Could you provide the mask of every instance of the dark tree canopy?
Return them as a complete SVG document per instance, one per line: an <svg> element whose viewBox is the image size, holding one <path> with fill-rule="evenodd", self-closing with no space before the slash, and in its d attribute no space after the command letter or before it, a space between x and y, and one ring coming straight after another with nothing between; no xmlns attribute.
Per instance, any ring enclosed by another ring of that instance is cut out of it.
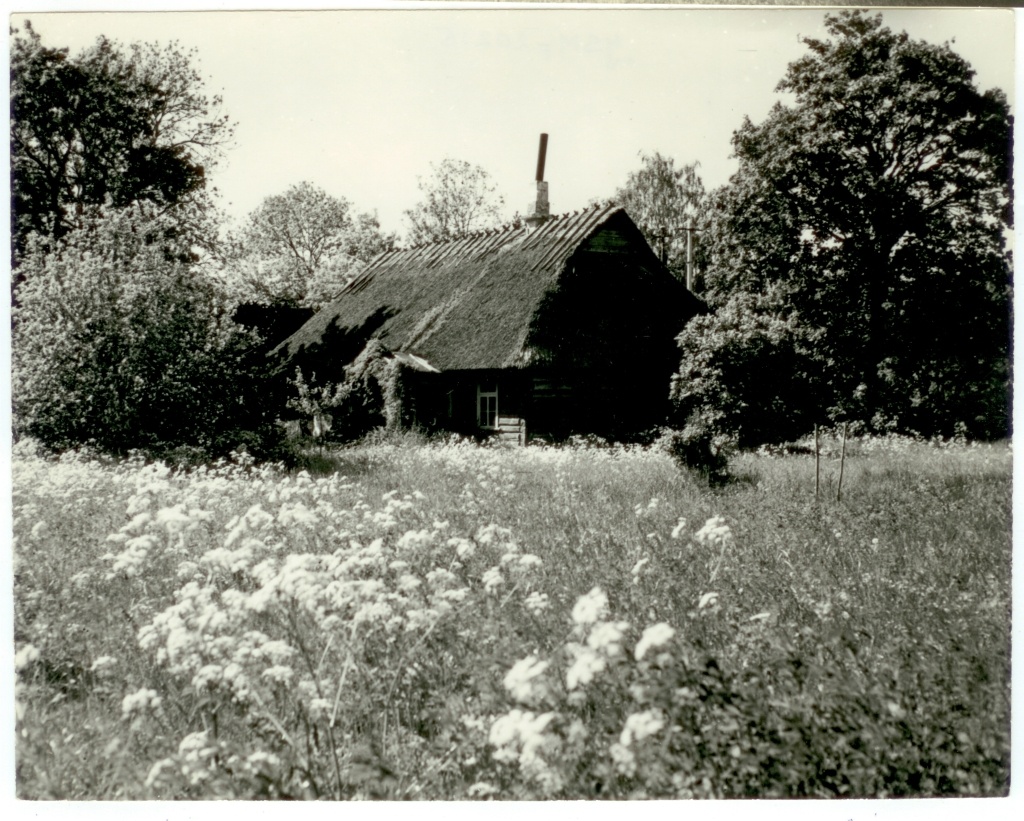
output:
<svg viewBox="0 0 1024 821"><path fill-rule="evenodd" d="M793 95L792 105L777 104L761 125L746 121L733 138L739 169L727 186L713 194L707 236L707 299L719 308L739 294L772 292L772 308L814 342L801 360L805 390L793 398L794 413L821 421L847 419L929 433L949 433L958 425L974 435L999 435L1007 423L1010 261L1004 242L1011 215L1011 119L1003 92L978 90L970 66L947 45L930 45L883 27L881 16L847 11L825 18L830 40L805 39L809 54L791 64L776 90ZM695 408L692 395L680 405L683 412Z"/></svg>
<svg viewBox="0 0 1024 821"><path fill-rule="evenodd" d="M93 206L124 207L147 200L165 206L202 195L206 173L222 145L231 137L232 127L227 118L218 113L221 98L206 96L191 53L183 53L176 45L134 44L126 48L102 36L92 47L72 57L67 50L45 47L28 23L23 32L14 32L11 49L11 172L12 234L15 259L23 252L31 231L57 240L82 223L86 212Z"/></svg>

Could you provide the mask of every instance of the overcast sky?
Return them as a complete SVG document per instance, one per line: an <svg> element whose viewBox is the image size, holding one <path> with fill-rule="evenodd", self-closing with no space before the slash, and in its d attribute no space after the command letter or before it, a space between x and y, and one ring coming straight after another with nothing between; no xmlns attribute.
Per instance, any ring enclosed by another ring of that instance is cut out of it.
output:
<svg viewBox="0 0 1024 821"><path fill-rule="evenodd" d="M822 10L649 8L579 10L567 9L414 10L57 14L27 14L47 45L82 49L102 34L121 41L177 41L196 50L210 90L223 94L225 111L238 123L235 142L211 177L229 214L242 218L265 198L305 179L353 202L359 210L376 210L385 229L405 232L403 212L418 201L417 177L429 175L431 163L451 156L487 169L506 199L508 216L530 202L539 132L550 133L546 170L553 212L572 211L613 192L639 164L638 152L658 150L682 163L698 161L708 188L724 183L735 169L729 138L746 115L759 122L778 95L772 93L787 64L807 51L798 38L824 36ZM1014 18L1009 10L884 10L887 25L932 42L948 42L975 67L981 88L999 86L1012 98Z"/></svg>

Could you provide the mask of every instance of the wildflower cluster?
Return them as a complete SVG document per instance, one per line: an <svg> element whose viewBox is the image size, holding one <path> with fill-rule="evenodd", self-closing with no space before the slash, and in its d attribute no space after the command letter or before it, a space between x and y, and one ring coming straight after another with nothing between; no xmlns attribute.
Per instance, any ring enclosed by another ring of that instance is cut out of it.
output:
<svg viewBox="0 0 1024 821"><path fill-rule="evenodd" d="M900 483L937 503L921 514L883 500L863 523L841 508L810 508L800 494L785 515L765 520L736 505L735 498L764 498L760 485L709 498L706 484L686 482L663 453L618 447L501 449L449 442L415 448L378 444L338 454L336 471L319 477L237 457L183 472L136 457L111 463L80 452L47 459L20 445L14 464L15 655L19 788L27 797L170 798L540 798L993 793L1008 770L1000 667L1011 598L992 523L1010 508L993 476L996 449L942 449L943 468L958 458L971 483L928 473ZM911 514L926 540L917 544L901 525ZM800 474L801 466L772 457L772 468ZM779 522L808 522L796 536Z"/></svg>

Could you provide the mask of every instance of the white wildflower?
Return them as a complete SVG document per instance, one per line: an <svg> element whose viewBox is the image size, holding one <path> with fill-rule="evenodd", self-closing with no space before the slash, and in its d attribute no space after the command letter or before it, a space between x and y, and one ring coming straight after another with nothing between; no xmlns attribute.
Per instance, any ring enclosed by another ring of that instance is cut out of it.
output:
<svg viewBox="0 0 1024 821"><path fill-rule="evenodd" d="M294 670L290 667L282 665L275 665L263 671L262 677L279 684L288 685L294 676Z"/></svg>
<svg viewBox="0 0 1024 821"><path fill-rule="evenodd" d="M674 629L667 624L663 622L651 626L645 629L635 649L635 657L638 662L643 658L649 649L660 647L667 643L675 634Z"/></svg>
<svg viewBox="0 0 1024 821"><path fill-rule="evenodd" d="M607 666L606 659L592 649L578 644L569 644L569 650L575 654L575 660L566 672L566 685L568 690L573 690L580 686L584 686L590 683L598 673L602 672Z"/></svg>
<svg viewBox="0 0 1024 821"><path fill-rule="evenodd" d="M476 542L482 545L488 545L494 543L506 544L511 543L511 531L510 529L491 524L480 527L475 535Z"/></svg>
<svg viewBox="0 0 1024 821"><path fill-rule="evenodd" d="M594 650L603 653L609 657L613 657L621 653L621 643L624 633L629 627L628 622L598 622L591 630L587 640L587 645Z"/></svg>
<svg viewBox="0 0 1024 821"><path fill-rule="evenodd" d="M419 609L414 608L408 610L405 614L406 619L405 626L405 632L418 632L433 627L440 617L440 613L435 609L431 608Z"/></svg>
<svg viewBox="0 0 1024 821"><path fill-rule="evenodd" d="M162 703L160 696L152 689L143 688L133 693L126 695L122 701L122 715L127 718L150 711L155 711L159 709Z"/></svg>
<svg viewBox="0 0 1024 821"><path fill-rule="evenodd" d="M331 715L333 708L332 700L319 697L313 697L310 702L308 709L311 717L315 719L323 719L327 718Z"/></svg>
<svg viewBox="0 0 1024 821"><path fill-rule="evenodd" d="M192 679L192 686L197 690L201 690L206 687L215 685L221 681L223 677L223 666L216 664L207 664L200 668Z"/></svg>
<svg viewBox="0 0 1024 821"><path fill-rule="evenodd" d="M498 788L487 782L481 782L475 783L468 788L467 793L468 797L482 798L497 794L499 792Z"/></svg>
<svg viewBox="0 0 1024 821"><path fill-rule="evenodd" d="M304 505L300 502L296 502L289 504L283 505L278 514L278 522L282 525L287 527L295 525L297 526L314 527L318 522L318 517Z"/></svg>
<svg viewBox="0 0 1024 821"><path fill-rule="evenodd" d="M100 673L105 671L109 668L116 665L116 661L113 657L106 655L102 655L94 660L90 667L90 671Z"/></svg>
<svg viewBox="0 0 1024 821"><path fill-rule="evenodd" d="M539 661L534 654L517 662L508 672L504 678L503 684L515 700L523 702L530 702L537 694L535 679L542 675L549 665L548 661Z"/></svg>
<svg viewBox="0 0 1024 821"><path fill-rule="evenodd" d="M628 716L620 736L620 743L628 748L634 741L638 742L660 731L665 725L664 717L659 710L648 710Z"/></svg>
<svg viewBox="0 0 1024 821"><path fill-rule="evenodd" d="M274 517L270 514L263 510L261 505L257 504L250 507L243 517L250 530L256 531L268 526L274 522Z"/></svg>
<svg viewBox="0 0 1024 821"><path fill-rule="evenodd" d="M147 510L135 515L131 521L120 530L128 533L139 533L152 518L151 514Z"/></svg>
<svg viewBox="0 0 1024 821"><path fill-rule="evenodd" d="M40 658L40 652L33 644L25 644L15 653L14 664L16 672L20 672L35 662Z"/></svg>
<svg viewBox="0 0 1024 821"><path fill-rule="evenodd" d="M169 535L176 535L182 532L191 522L191 519L185 511L184 504L179 504L172 507L164 508L158 511L155 518L156 524L165 528Z"/></svg>
<svg viewBox="0 0 1024 821"><path fill-rule="evenodd" d="M442 591L440 594L441 598L446 601L454 603L460 603L464 601L469 593L469 588L458 588Z"/></svg>
<svg viewBox="0 0 1024 821"><path fill-rule="evenodd" d="M447 543L449 547L455 548L456 554L461 561L471 557L475 553L476 545L470 540L463 538L454 537L449 539Z"/></svg>
<svg viewBox="0 0 1024 821"><path fill-rule="evenodd" d="M628 748L619 743L614 743L609 748L609 752L615 765L617 771L624 776L631 777L635 775L636 771L636 760L632 751Z"/></svg>
<svg viewBox="0 0 1024 821"><path fill-rule="evenodd" d="M433 589L444 588L458 581L457 577L447 569L441 568L436 568L426 573L426 580Z"/></svg>
<svg viewBox="0 0 1024 821"><path fill-rule="evenodd" d="M482 580L487 593L493 593L503 584L504 580L499 567L492 567L483 573Z"/></svg>
<svg viewBox="0 0 1024 821"><path fill-rule="evenodd" d="M519 567L526 569L536 568L542 566L543 562L540 558L534 554L527 553L520 556L518 560Z"/></svg>
<svg viewBox="0 0 1024 821"><path fill-rule="evenodd" d="M160 780L164 769L172 769L176 767L176 762L171 758L165 758L157 761L150 769L145 782L145 786L151 787Z"/></svg>
<svg viewBox="0 0 1024 821"><path fill-rule="evenodd" d="M578 625L587 625L595 623L607 612L608 600L606 595L600 588L595 586L591 591L577 600L572 612L573 621Z"/></svg>
<svg viewBox="0 0 1024 821"><path fill-rule="evenodd" d="M545 713L537 716L533 712L514 709L507 714L497 718L492 725L489 736L490 743L497 748L494 756L499 762L519 759L521 764L535 762L539 750L545 745L546 739L544 732L554 718L554 713Z"/></svg>
<svg viewBox="0 0 1024 821"><path fill-rule="evenodd" d="M426 529L419 530L409 530L400 537L396 545L397 549L401 551L416 552L429 548L433 543L435 535L433 532Z"/></svg>
<svg viewBox="0 0 1024 821"><path fill-rule="evenodd" d="M209 746L207 732L205 731L199 731L188 734L179 742L178 754L187 760L196 761L202 758L207 757L214 752L213 748Z"/></svg>
<svg viewBox="0 0 1024 821"><path fill-rule="evenodd" d="M699 543L711 546L723 546L731 542L733 538L731 530L723 517L716 516L707 520L704 526L694 535L694 539Z"/></svg>
<svg viewBox="0 0 1024 821"><path fill-rule="evenodd" d="M538 616L549 608L549 598L547 594L538 592L533 592L528 595L524 601L524 605L533 615Z"/></svg>
<svg viewBox="0 0 1024 821"><path fill-rule="evenodd" d="M408 593L413 591L420 587L422 583L419 578L411 574L406 573L399 577L396 584L397 589L401 592Z"/></svg>
<svg viewBox="0 0 1024 821"><path fill-rule="evenodd" d="M258 768L265 767L275 768L280 765L280 759L275 754L260 750L252 753L248 756L246 760L249 765Z"/></svg>

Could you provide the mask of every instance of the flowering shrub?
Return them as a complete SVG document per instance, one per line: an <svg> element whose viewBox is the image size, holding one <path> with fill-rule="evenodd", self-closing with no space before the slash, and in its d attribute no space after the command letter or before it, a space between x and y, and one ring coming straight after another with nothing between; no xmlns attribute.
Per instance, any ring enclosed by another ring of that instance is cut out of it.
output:
<svg viewBox="0 0 1024 821"><path fill-rule="evenodd" d="M906 477L883 492L870 454L850 465L849 505L812 508L790 473L797 458L759 457L766 471L744 496L734 487L718 495L677 473L668 456L641 448L491 449L455 442L429 447L369 446L337 456L337 471L318 478L238 456L187 472L137 458L105 463L79 452L43 459L21 444L14 460L15 606L19 793L25 797L160 798L527 798L1000 794L1008 781L1009 486L1006 449L921 449L942 463L923 505L900 497ZM946 509L977 486L980 494L954 518ZM766 486L780 502L766 506Z"/></svg>
<svg viewBox="0 0 1024 821"><path fill-rule="evenodd" d="M87 444L118 455L140 447L155 453L221 455L242 445L263 456L281 448L281 437L275 421L280 405L275 395L278 381L269 375L263 352L252 350L254 342L227 318L213 289L191 260L192 248L172 216L134 208L126 211L109 209L49 247L38 238L32 240L18 268L20 280L13 312L12 379L16 430L58 450Z"/></svg>

